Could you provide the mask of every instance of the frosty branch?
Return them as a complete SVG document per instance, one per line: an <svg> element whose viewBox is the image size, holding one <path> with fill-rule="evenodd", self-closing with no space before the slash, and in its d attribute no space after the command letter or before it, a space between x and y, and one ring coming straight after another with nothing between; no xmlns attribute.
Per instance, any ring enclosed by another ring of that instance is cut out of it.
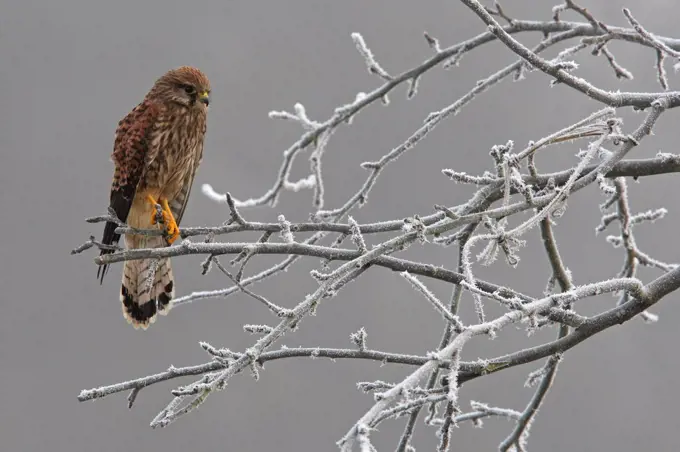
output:
<svg viewBox="0 0 680 452"><path fill-rule="evenodd" d="M396 450L408 451L421 410L427 409L426 424L436 426L440 451L449 450L456 424L499 415L515 422L501 449L524 450L532 421L548 393L567 351L599 333L638 316L651 323L658 317L647 310L680 286L680 267L649 256L635 242L634 228L665 216L663 207L636 213L629 199L626 179L680 172L680 156L661 153L650 159L628 158L653 130L660 116L680 105L680 92L668 91L669 81L663 65L665 58L680 58L680 40L651 34L627 9L622 12L632 28L614 27L599 21L587 9L569 0L553 9L552 21L517 20L497 2L486 8L475 0L461 0L488 27L485 33L444 49L436 38L425 32L425 40L435 54L423 63L394 76L379 63L379 56L358 32L351 37L368 71L380 80L381 86L368 93L359 93L353 102L339 107L323 123L310 118L302 104L295 104L293 112L272 111L270 117L295 122L304 129L301 138L286 149L273 186L262 195L242 201L204 185L203 194L228 207L228 221L217 227L183 227L181 244L167 248L122 250L94 258L97 265L140 259L204 254L203 273L217 267L231 282L227 288L188 294L173 301L186 307L196 300L229 296L241 292L269 308L271 324L244 325L245 330L259 336L250 348L238 352L201 342L209 361L199 365L177 368L124 382L82 391L78 400L91 400L130 390L130 408L143 388L163 381L192 376L196 379L172 390L172 399L150 425L163 428L198 407L245 369L257 379L265 362L296 357L371 360L413 367L400 383L360 382L359 389L374 393L374 403L350 428L338 444L342 450L372 450L371 435L379 424L407 414L408 420ZM465 203L448 206L434 205L430 212L372 223L358 223L350 214L368 202L368 196L383 171L405 153L410 152L439 125L510 75L518 82L530 70L539 70L553 83L561 83L601 104L602 108L516 151L513 141L492 147L489 171L477 176L450 168L441 171L453 181L474 186L476 191ZM356 120L358 113L379 100L388 105L388 97L397 86L407 84L407 98L414 98L425 74L437 67L456 67L464 55L498 39L519 59L478 82L466 95L430 114L414 133L377 160L360 163L368 172L365 182L348 193L346 201L334 209L325 206L323 177L330 169L322 164L335 130ZM432 351L419 356L369 349L364 328L350 335L354 348L272 348L283 336L292 334L297 326L324 303L332 302L347 284L372 274L380 267L400 273L424 309L433 309L442 316L442 338ZM576 286L557 246L555 222L563 213L572 194L585 189L602 192L606 198L597 232L618 225L618 234L607 237L608 242L624 250L623 269L612 279ZM609 92L575 75L579 65L570 60L586 49L602 56L617 78L632 78L632 74L618 63L607 45L614 40L645 46L657 55L657 78L664 91L656 93ZM477 261L487 266L501 256L509 267L519 266L520 249L533 230L538 228L552 273L543 297L537 298L477 277ZM461 412L464 382L542 359L546 361L527 381L538 389L522 410L495 407L471 401L471 412ZM465 361L460 358L467 343L480 337L502 334L503 327L522 323L530 333L539 328L556 326L556 339L501 356ZM292 306L281 306L253 292L249 286L277 275L307 257L323 260L321 267L310 272L319 286ZM249 221L246 208L273 205L285 191L313 191L311 221L290 222L282 215L269 222ZM585 146L573 167L547 174L539 172L536 160L548 147L567 142ZM450 269L396 256L410 246L458 246L457 260ZM613 308L589 317L575 311L586 299L606 293L619 295ZM249 274L247 263L267 253L285 256L279 263L259 273ZM646 111L643 121L629 130L617 115L622 106ZM310 151L308 177L291 182L290 171L302 151ZM159 230L134 230L110 214L87 219L91 222L115 221L120 234L159 234ZM450 300L441 300L427 287L434 279L452 284ZM463 319L457 312L465 294L474 302L476 317ZM530 32L543 32L543 39L531 50L515 37ZM662 273L647 284L637 277L640 264ZM261 232L257 241L217 241L246 232ZM558 43L578 41L551 59L541 56ZM72 252L108 248L92 237ZM492 319L485 308L489 302L502 306L505 313ZM582 16L585 22L566 22L561 17L568 9ZM219 260L228 254L237 270L231 271ZM524 220L511 227L509 222L523 212Z"/></svg>

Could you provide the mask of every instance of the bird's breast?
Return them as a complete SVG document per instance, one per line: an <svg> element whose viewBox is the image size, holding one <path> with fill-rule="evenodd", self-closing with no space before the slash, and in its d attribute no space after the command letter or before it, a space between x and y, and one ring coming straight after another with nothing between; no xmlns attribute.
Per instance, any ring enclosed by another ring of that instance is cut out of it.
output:
<svg viewBox="0 0 680 452"><path fill-rule="evenodd" d="M158 187L163 197L172 200L182 188L195 169L201 154L203 145L204 129L190 121L190 117L178 119L174 124L171 123L155 137L153 145L158 146L158 152L156 157L149 167L149 175L147 179L150 185Z"/></svg>

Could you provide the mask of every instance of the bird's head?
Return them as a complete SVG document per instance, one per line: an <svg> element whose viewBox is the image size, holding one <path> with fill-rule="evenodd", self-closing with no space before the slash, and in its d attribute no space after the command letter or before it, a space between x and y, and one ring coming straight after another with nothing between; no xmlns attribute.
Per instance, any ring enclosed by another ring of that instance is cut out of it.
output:
<svg viewBox="0 0 680 452"><path fill-rule="evenodd" d="M188 108L195 108L203 111L207 110L210 100L209 96L211 91L210 87L210 83L206 75L198 69L188 66L183 66L169 71L156 81L149 94L152 97L156 98L165 103L179 104Z"/></svg>

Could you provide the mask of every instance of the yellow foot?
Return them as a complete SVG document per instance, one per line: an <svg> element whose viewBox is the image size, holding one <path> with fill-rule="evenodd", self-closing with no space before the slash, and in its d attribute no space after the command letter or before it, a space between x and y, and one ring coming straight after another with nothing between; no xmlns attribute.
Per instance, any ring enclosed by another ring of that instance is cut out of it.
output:
<svg viewBox="0 0 680 452"><path fill-rule="evenodd" d="M176 239L179 238L179 229L168 203L167 199L161 199L160 203L149 194L147 197L148 202L155 206L159 203L162 208L161 213L162 219L161 221L164 227L165 237L166 240L169 245L173 244ZM158 223L156 210L154 210L151 216L151 224L155 225Z"/></svg>

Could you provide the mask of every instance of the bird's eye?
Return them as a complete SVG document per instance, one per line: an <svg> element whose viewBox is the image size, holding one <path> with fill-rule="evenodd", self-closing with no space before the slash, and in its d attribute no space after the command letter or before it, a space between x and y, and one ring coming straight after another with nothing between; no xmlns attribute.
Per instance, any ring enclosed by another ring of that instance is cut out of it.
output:
<svg viewBox="0 0 680 452"><path fill-rule="evenodd" d="M193 86L189 85L183 85L182 87L184 91L188 94L193 94L195 93L195 89Z"/></svg>

